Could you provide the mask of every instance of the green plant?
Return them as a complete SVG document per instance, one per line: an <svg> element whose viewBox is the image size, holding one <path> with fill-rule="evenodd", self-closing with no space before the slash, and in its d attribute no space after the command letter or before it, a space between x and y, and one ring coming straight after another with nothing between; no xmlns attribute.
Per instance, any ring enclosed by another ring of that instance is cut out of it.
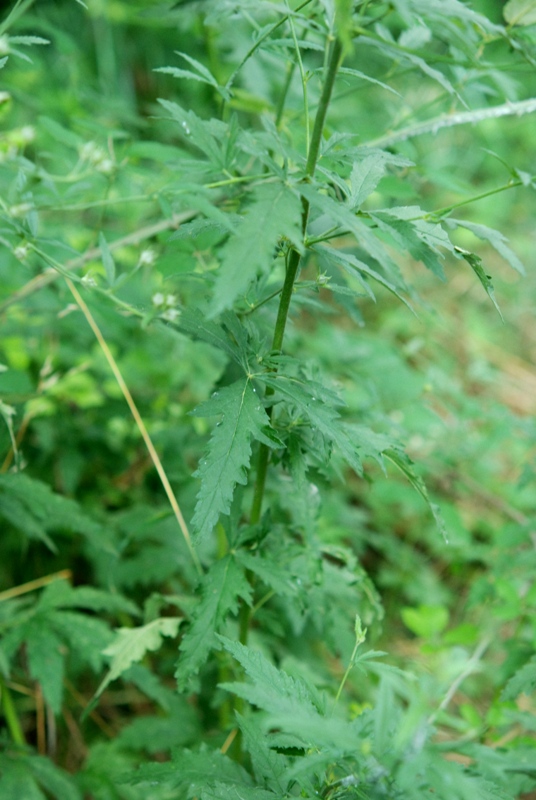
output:
<svg viewBox="0 0 536 800"><path fill-rule="evenodd" d="M0 596L2 699L8 733L0 767L3 797L178 798L265 800L288 797L361 798L511 798L534 787L534 738L530 712L512 701L534 687L529 501L520 487L497 490L510 459L525 459L532 432L498 402L479 429L481 408L447 359L435 360L432 335L416 344L411 312L449 342L427 310L435 291L424 274L413 278L417 261L439 280L468 267L496 305L492 281L472 245L476 235L520 273L524 267L501 233L465 216L467 204L535 186L524 164L508 166L508 177L473 191L489 164L460 137L469 125L536 110L509 75L535 63L529 3L509 2L504 25L458 1L231 3L222 0L160 8L141 2L44 9L19 1L1 29L6 54L55 36L61 66L34 52L36 66L14 75L1 165L2 225L6 373L2 386L6 455L0 482L0 512L7 526L4 548L17 558L2 570L13 586ZM474 493L475 531L461 520L454 480L462 452L470 460L492 447L484 484L466 468ZM47 68L55 79L63 68L73 92L45 95L37 127L28 128L23 101ZM488 666L482 693L471 686L499 622L518 628L497 677ZM66 19L92 29L94 49L70 66ZM402 621L416 637L415 675L391 645ZM499 528L486 503L497 491L502 512L510 490L524 509ZM22 686L36 709L33 728L23 703L12 700ZM523 432L523 444L502 454L513 425ZM468 696L453 713L450 703L463 681ZM35 31L6 38L7 24ZM421 448L427 475L409 457ZM428 135L452 131L447 147ZM469 585L468 612L455 602ZM462 424L437 426L449 413ZM31 575L21 557L25 547L32 560ZM365 649L366 636L387 650ZM452 176L456 156L466 169Z"/></svg>

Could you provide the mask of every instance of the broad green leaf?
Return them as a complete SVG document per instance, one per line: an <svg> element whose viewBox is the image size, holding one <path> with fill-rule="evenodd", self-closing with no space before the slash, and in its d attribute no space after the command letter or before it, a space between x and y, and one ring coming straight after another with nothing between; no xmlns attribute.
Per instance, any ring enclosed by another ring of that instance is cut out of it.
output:
<svg viewBox="0 0 536 800"><path fill-rule="evenodd" d="M198 416L211 416L222 415L222 421L214 428L206 455L201 461L195 476L201 477L201 486L197 496L197 503L192 523L197 538L201 539L209 535L221 514L228 514L236 484L246 484L251 455L251 439L254 438L270 447L279 446L271 429L269 418L248 378L244 378L214 393L211 399L198 406L192 413Z"/></svg>
<svg viewBox="0 0 536 800"><path fill-rule="evenodd" d="M182 638L180 646L180 656L175 675L180 689L184 688L188 680L206 660L207 655L217 642L214 635L227 615L236 613L238 609L238 599L242 598L248 605L251 601L251 587L245 575L245 570L232 555L228 555L215 563L203 578L201 600L194 610L190 626Z"/></svg>
<svg viewBox="0 0 536 800"><path fill-rule="evenodd" d="M482 266L482 261L479 256L463 249L457 247L456 250L472 268L484 289L490 298L497 311L503 320L502 312L495 298L493 284L491 278L485 271Z"/></svg>
<svg viewBox="0 0 536 800"><path fill-rule="evenodd" d="M237 233L224 245L222 252L222 261L216 277L213 300L210 306L210 316L215 316L223 310L231 308L235 300L247 291L249 286L259 273L265 274L269 271L275 256L276 247L281 237L286 237L296 248L301 249L301 206L298 196L282 183L277 182L261 184L253 192L253 200L246 210L244 219L238 227Z"/></svg>
<svg viewBox="0 0 536 800"><path fill-rule="evenodd" d="M449 620L449 614L446 606L439 606L421 605L417 608L407 607L401 609L401 614L404 624L415 634L427 640L436 635L442 632L447 625Z"/></svg>
<svg viewBox="0 0 536 800"><path fill-rule="evenodd" d="M487 241L510 265L514 269L522 275L525 275L525 268L520 260L507 244L508 240L503 234L482 224L480 224L449 218L446 224L453 224L471 231L476 236L482 240Z"/></svg>
<svg viewBox="0 0 536 800"><path fill-rule="evenodd" d="M284 778L284 773L288 766L288 759L273 750L268 746L265 733L257 724L254 716L244 717L236 711L237 719L244 738L245 746L251 758L254 773L257 780L260 784L265 784L280 796L285 794L287 787L287 782Z"/></svg>
<svg viewBox="0 0 536 800"><path fill-rule="evenodd" d="M536 0L509 0L503 8L503 12L504 18L509 25L519 25L526 26L536 24Z"/></svg>
<svg viewBox="0 0 536 800"><path fill-rule="evenodd" d="M108 283L110 287L113 287L115 283L116 269L114 260L102 231L99 235L99 247L101 251L102 261L105 271Z"/></svg>
<svg viewBox="0 0 536 800"><path fill-rule="evenodd" d="M179 626L183 620L179 618L166 617L157 619L146 625L135 628L121 628L116 631L115 639L102 653L111 658L111 668L99 686L94 697L99 697L109 683L117 678L135 662L141 661L147 651L156 651L161 645L163 636L173 637L177 635Z"/></svg>

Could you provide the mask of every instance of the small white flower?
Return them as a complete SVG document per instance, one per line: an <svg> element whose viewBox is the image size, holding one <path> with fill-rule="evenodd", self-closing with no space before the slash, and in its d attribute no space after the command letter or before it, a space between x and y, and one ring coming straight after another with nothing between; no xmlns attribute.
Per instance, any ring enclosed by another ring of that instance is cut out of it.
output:
<svg viewBox="0 0 536 800"><path fill-rule="evenodd" d="M17 205L11 206L9 210L11 217L20 217L24 216L34 208L30 203L22 203Z"/></svg>
<svg viewBox="0 0 536 800"><path fill-rule="evenodd" d="M22 127L19 132L20 140L24 143L28 143L32 142L35 138L36 134L34 126L27 125Z"/></svg>
<svg viewBox="0 0 536 800"><path fill-rule="evenodd" d="M164 295L160 292L153 294L152 301L153 305L160 307L164 305L165 304L165 300Z"/></svg>
<svg viewBox="0 0 536 800"><path fill-rule="evenodd" d="M87 142L79 148L79 154L81 159L88 162L94 163L101 160L105 156L102 150L95 142L91 141Z"/></svg>
<svg viewBox="0 0 536 800"><path fill-rule="evenodd" d="M89 287L89 288L97 286L96 280L91 276L91 275L87 274L82 277L81 282L84 286Z"/></svg>
<svg viewBox="0 0 536 800"><path fill-rule="evenodd" d="M155 263L157 255L155 251L149 248L147 248L141 252L139 259L138 266L151 266Z"/></svg>
<svg viewBox="0 0 536 800"><path fill-rule="evenodd" d="M104 174L109 174L113 172L115 166L113 161L109 158L104 158L98 161L95 165L96 170Z"/></svg>
<svg viewBox="0 0 536 800"><path fill-rule="evenodd" d="M175 321L180 315L179 309L169 308L160 315L162 319L171 322Z"/></svg>
<svg viewBox="0 0 536 800"><path fill-rule="evenodd" d="M177 302L177 297L173 294L167 294L165 298L165 305L168 307L172 307L176 306Z"/></svg>
<svg viewBox="0 0 536 800"><path fill-rule="evenodd" d="M13 253L18 260L23 261L26 257L28 253L29 249L28 244L21 244L14 248Z"/></svg>

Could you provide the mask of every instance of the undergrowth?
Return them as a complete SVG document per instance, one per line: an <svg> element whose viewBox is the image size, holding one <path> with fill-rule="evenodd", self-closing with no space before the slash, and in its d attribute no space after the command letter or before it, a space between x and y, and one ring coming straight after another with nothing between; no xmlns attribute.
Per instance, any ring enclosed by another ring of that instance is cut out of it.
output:
<svg viewBox="0 0 536 800"><path fill-rule="evenodd" d="M531 255L523 236L535 185L530 169L531 76L535 66L533 1L510 0L500 14L492 3L425 0L287 2L53 3L18 0L0 25L3 133L0 138L2 327L0 516L2 520L0 683L4 726L0 767L1 800L116 798L227 800L390 798L461 800L529 798L536 787L534 723L536 566L532 525L535 429L525 397L535 381L524 360L533 343L528 333L521 358L494 345L504 333L511 343L515 307L507 302L503 329L489 265L500 277L503 296L529 298L530 276L510 286L504 264L523 276L523 262L499 229L502 215L518 225L521 255Z"/></svg>

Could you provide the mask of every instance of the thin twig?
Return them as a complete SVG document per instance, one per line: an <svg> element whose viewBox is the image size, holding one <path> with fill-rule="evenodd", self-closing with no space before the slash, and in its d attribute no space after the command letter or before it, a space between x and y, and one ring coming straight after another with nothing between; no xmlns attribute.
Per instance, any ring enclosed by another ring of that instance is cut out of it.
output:
<svg viewBox="0 0 536 800"><path fill-rule="evenodd" d="M428 723L431 724L435 721L440 712L446 709L459 687L463 682L475 669L482 656L492 641L492 636L486 636L480 643L467 663L464 669L451 685L439 706L428 718Z"/></svg>
<svg viewBox="0 0 536 800"><path fill-rule="evenodd" d="M194 210L175 215L171 218L149 225L112 242L108 246L109 250L113 251L122 247L136 244L172 228L177 228L181 224L193 218L198 212ZM56 269L49 269L31 280L20 289L14 293L0 305L0 314L12 305L23 300L56 280L60 276ZM80 256L65 263L65 269L69 271L78 269L88 262L98 258L102 255L102 250L99 246L88 250Z"/></svg>
<svg viewBox="0 0 536 800"><path fill-rule="evenodd" d="M201 575L203 570L193 546L187 526L159 456L153 444L149 434L128 387L110 350L96 322L84 300L71 280L66 277L66 282L76 302L80 308L93 332L104 354L127 403L146 446L178 523L197 571Z"/></svg>
<svg viewBox="0 0 536 800"><path fill-rule="evenodd" d="M37 590L57 580L70 580L72 576L72 573L70 569L66 569L59 572L51 574L11 588L0 593L0 602Z"/></svg>

